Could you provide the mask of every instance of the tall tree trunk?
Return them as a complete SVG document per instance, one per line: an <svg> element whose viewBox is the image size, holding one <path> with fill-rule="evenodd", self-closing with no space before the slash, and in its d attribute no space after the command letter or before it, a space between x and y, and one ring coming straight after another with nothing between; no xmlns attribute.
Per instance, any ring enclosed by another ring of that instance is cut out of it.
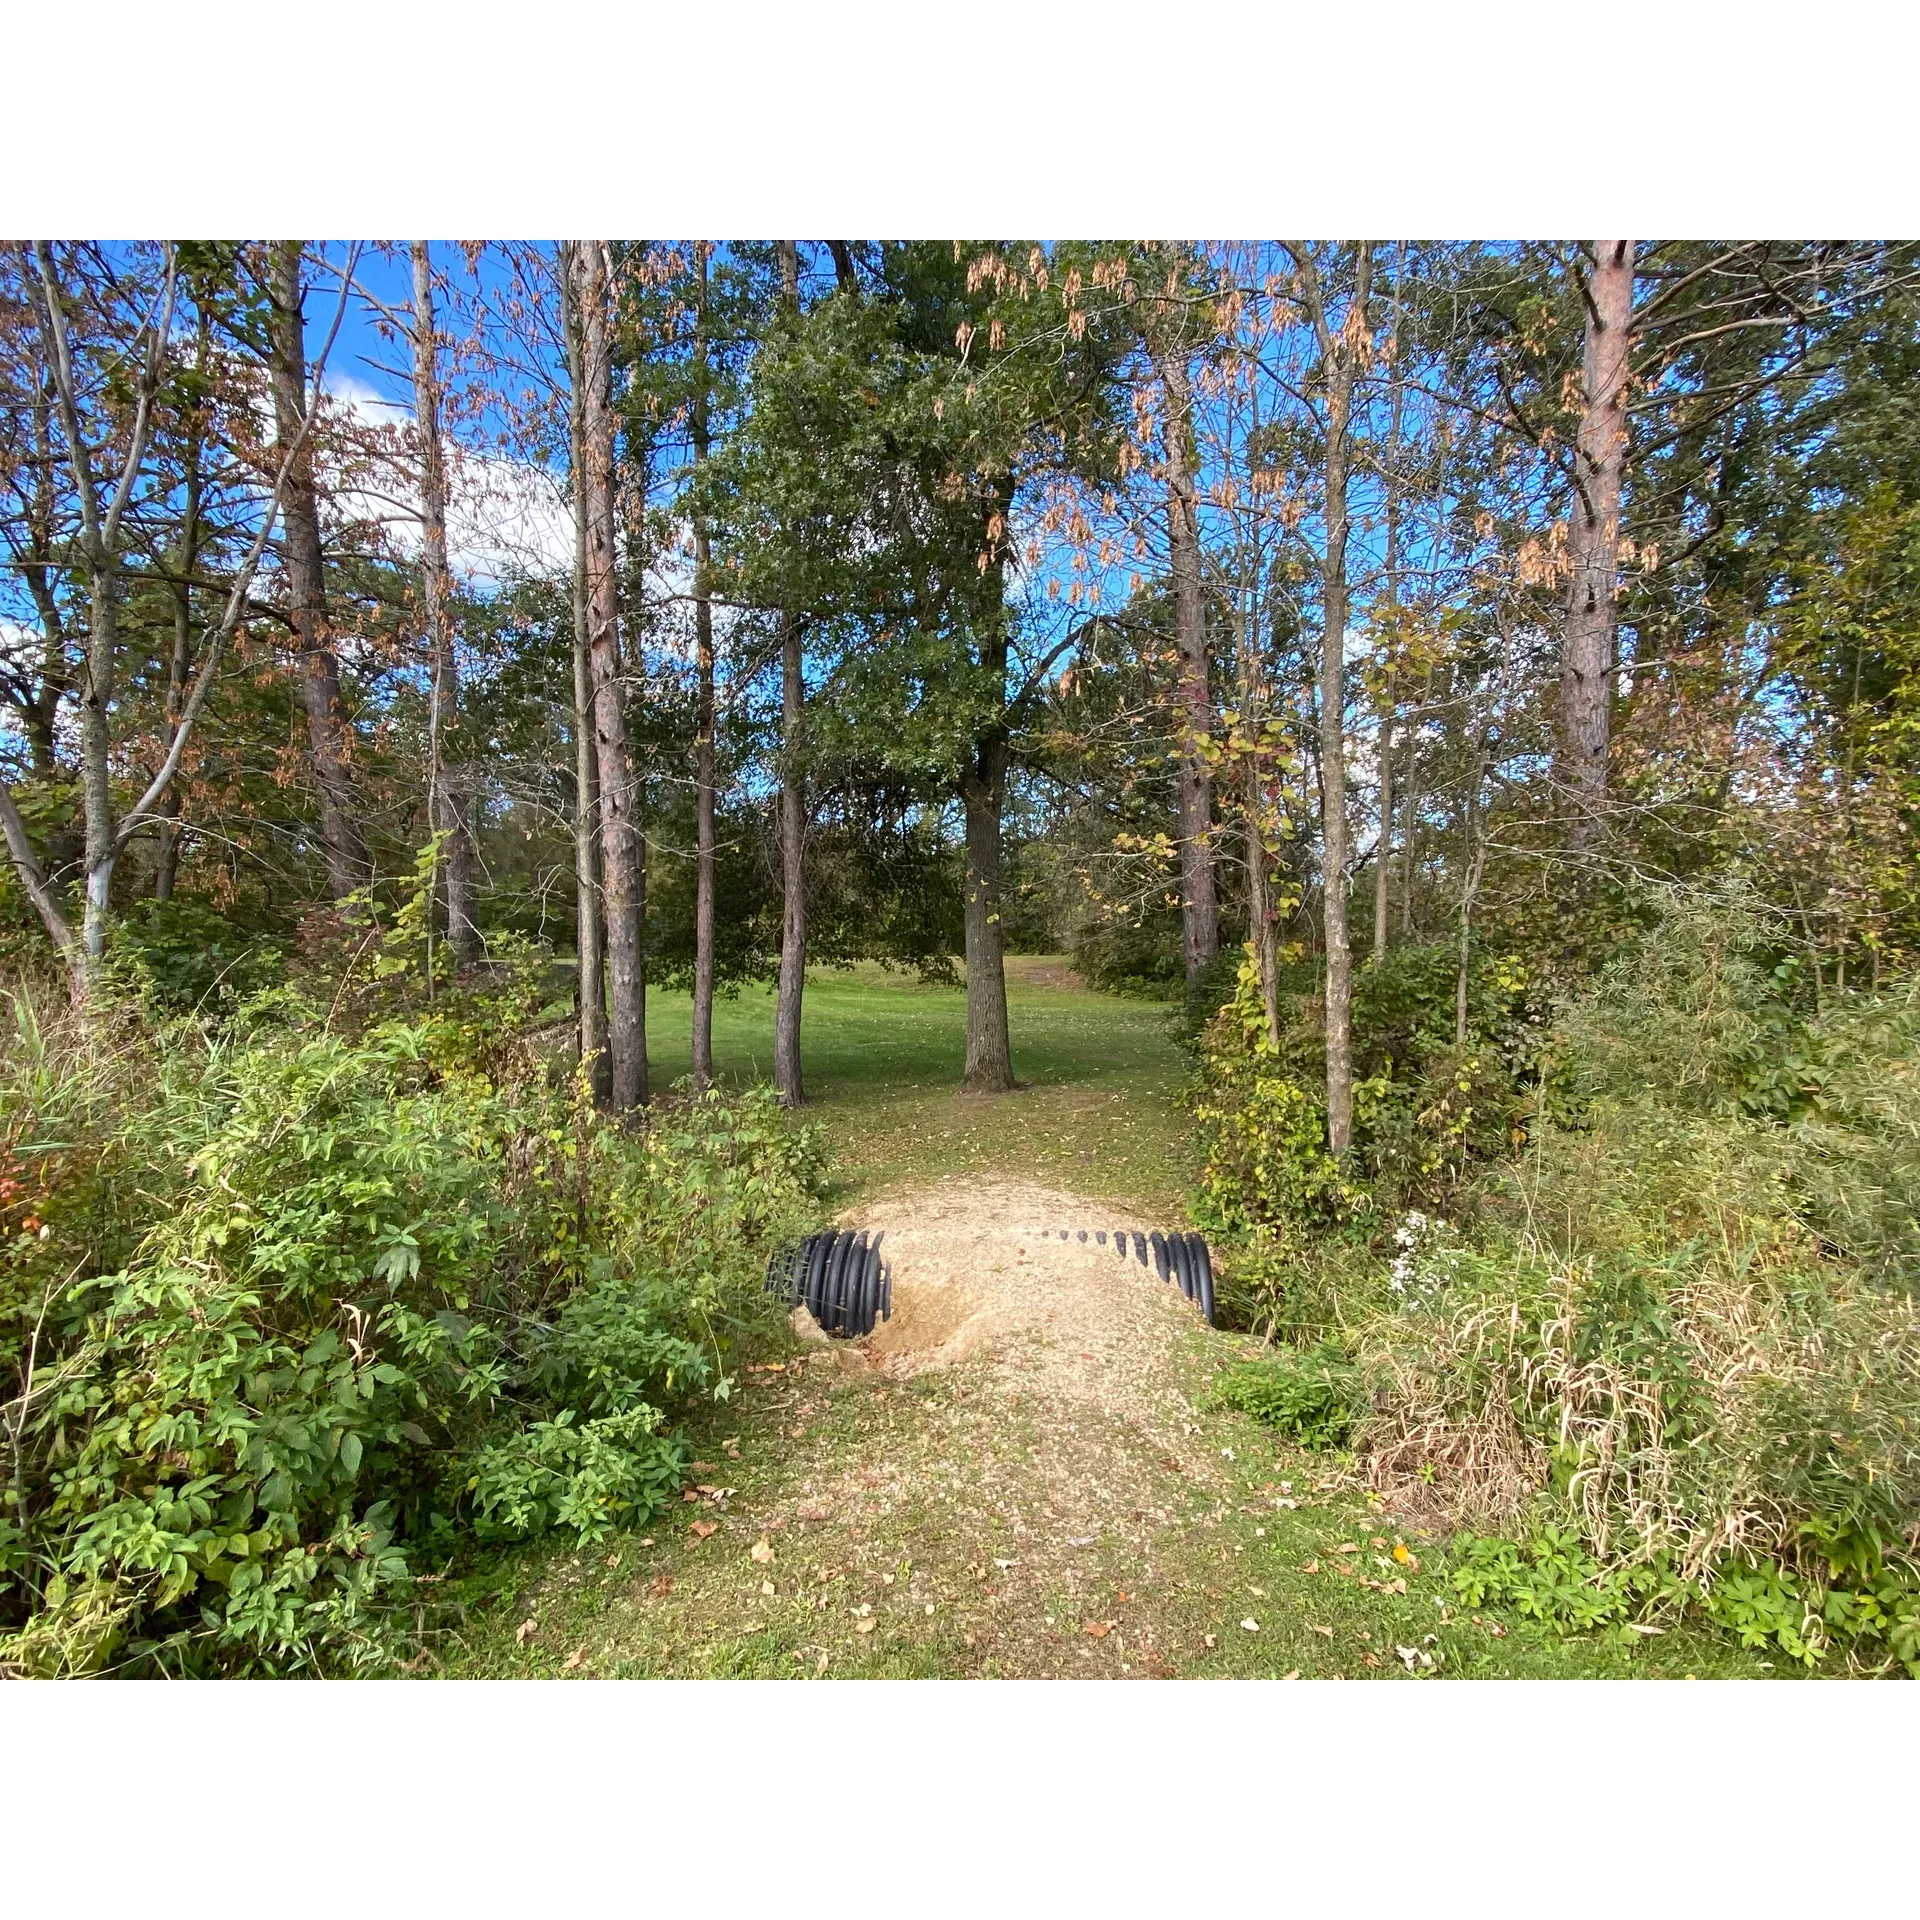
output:
<svg viewBox="0 0 1920 1920"><path fill-rule="evenodd" d="M704 519L696 516L694 525L695 571L694 585L698 687L695 752L696 812L696 891L691 1066L695 1089L705 1089L713 1079L712 1024L715 971L715 901L717 870L715 770L715 667L710 579L710 539ZM690 423L695 468L705 464L710 448L709 426L707 323L710 242L695 241L698 288L695 344L696 384Z"/></svg>
<svg viewBox="0 0 1920 1920"><path fill-rule="evenodd" d="M1350 1144L1352 1123L1351 974L1347 868L1350 855L1346 789L1344 648L1348 617L1347 547L1349 532L1348 487L1352 404L1361 353L1370 350L1367 319L1371 272L1371 245L1358 242L1355 288L1346 324L1336 333L1329 325L1318 272L1306 247L1290 247L1320 347L1327 387L1325 557L1322 572L1323 626L1319 680L1319 732L1323 827L1323 913L1326 957L1325 1016L1328 1145L1333 1155L1343 1155Z"/></svg>
<svg viewBox="0 0 1920 1920"><path fill-rule="evenodd" d="M284 560L299 662L322 847L332 898L342 900L366 883L371 871L354 813L338 665L328 629L324 592L324 566L311 434L304 434L306 373L301 276L302 241L271 243L272 352L270 366L279 450L294 449L283 492Z"/></svg>
<svg viewBox="0 0 1920 1920"><path fill-rule="evenodd" d="M1636 242L1595 241L1595 268L1589 280L1582 381L1584 408L1577 433L1569 547L1571 565L1560 670L1560 734L1555 778L1574 808L1570 838L1577 850L1592 846L1606 805L1620 513L1628 443L1628 387Z"/></svg>
<svg viewBox="0 0 1920 1920"><path fill-rule="evenodd" d="M803 633L797 613L789 607L781 615L782 731L779 818L782 877L783 919L776 1001L773 1074L776 1091L783 1104L799 1107L805 1100L800 1048L806 958L806 906L805 845L807 806L804 754L805 699ZM798 245L788 241L778 243L782 303L791 319L798 319Z"/></svg>
<svg viewBox="0 0 1920 1920"><path fill-rule="evenodd" d="M1179 716L1179 818L1184 960L1189 993L1219 950L1218 912L1211 838L1211 782L1206 750L1211 731L1210 687L1195 480L1191 385L1186 361L1176 348L1154 356L1163 395L1170 567L1174 590L1179 659L1177 693Z"/></svg>
<svg viewBox="0 0 1920 1920"><path fill-rule="evenodd" d="M166 691L167 734L170 740L182 717L193 653L192 582L200 551L205 421L198 394L189 407L183 452L180 529L173 556L174 579L169 583L173 607L173 630ZM154 897L161 904L171 899L176 884L181 847L182 792L177 778L159 802ZM207 373L211 339L210 316L203 306L196 321L195 374L203 382Z"/></svg>
<svg viewBox="0 0 1920 1920"><path fill-rule="evenodd" d="M569 410L571 487L575 537L572 585L573 639L574 856L576 889L576 970L580 1057L590 1074L597 1100L610 1097L611 1079L600 881L597 854L598 786L587 591L587 513L581 419L582 356L570 249L563 252L560 278L570 391L577 398Z"/></svg>
<svg viewBox="0 0 1920 1920"><path fill-rule="evenodd" d="M1434 671L1430 663L1425 673L1421 695L1413 711L1406 741L1407 773L1402 832L1402 879L1401 930L1403 940L1411 942L1417 935L1416 895L1420 869L1420 833L1422 800L1419 753L1419 725L1432 700Z"/></svg>
<svg viewBox="0 0 1920 1920"><path fill-rule="evenodd" d="M594 828L599 816L599 777L593 744L593 669L588 622L588 504L586 500L586 463L580 438L580 316L575 304L571 248L561 254L561 300L568 386L576 398L568 411L568 438L574 511L574 950L576 990L580 1004L580 1059L591 1076L595 1098L603 1101L612 1091L612 1062L607 1045L607 952L601 929L601 887Z"/></svg>
<svg viewBox="0 0 1920 1920"><path fill-rule="evenodd" d="M966 988L966 1046L963 1086L974 1091L1005 1092L1013 1086L1001 919L1002 825L1007 769L1006 740L997 731L982 741L959 786L965 814L964 928Z"/></svg>
<svg viewBox="0 0 1920 1920"><path fill-rule="evenodd" d="M1386 497L1386 542L1385 567L1390 655L1382 690L1379 733L1379 828L1375 857L1372 962L1383 962L1391 941L1391 906L1390 889L1394 811L1394 765L1397 663L1399 644L1401 486L1400 467L1404 388L1399 334L1405 259L1405 241L1396 248L1391 340L1392 359L1388 466L1384 477Z"/></svg>
<svg viewBox="0 0 1920 1920"><path fill-rule="evenodd" d="M586 538L586 593L604 884L603 890L610 992L611 1106L620 1112L644 1103L648 1097L642 933L644 916L644 845L636 816L638 795L622 698L614 487L615 431L611 387L609 288L603 241L570 243L581 344L581 381L574 396L580 419Z"/></svg>
<svg viewBox="0 0 1920 1920"><path fill-rule="evenodd" d="M35 383L32 413L32 497L28 508L29 556L18 565L41 622L41 670L37 687L20 705L21 722L29 742L33 780L50 782L58 777L56 736L59 707L71 687L67 656L69 641L49 559L55 545L54 471L56 457L51 429L52 401L45 382ZM49 869L58 869L79 852L77 844L67 844L57 851L49 845Z"/></svg>
<svg viewBox="0 0 1920 1920"><path fill-rule="evenodd" d="M414 375L416 428L420 443L420 488L422 527L421 576L424 612L432 663L433 829L445 835L445 899L448 942L458 968L470 968L478 957L480 941L476 917L476 864L470 820L470 791L459 762L457 668L451 618L452 585L446 534L446 488L440 418L441 400L431 259L426 241L412 242L414 297Z"/></svg>
<svg viewBox="0 0 1920 1920"><path fill-rule="evenodd" d="M1248 885L1249 926L1258 968L1261 997L1270 1040L1279 1045L1280 1025L1277 937L1265 829L1269 811L1263 743L1267 709L1265 674L1259 652L1256 611L1244 605L1237 622L1237 668L1241 710L1249 741L1242 772Z"/></svg>
<svg viewBox="0 0 1920 1920"><path fill-rule="evenodd" d="M83 428L64 299L52 243L32 243L42 304L39 319L47 363L55 386L81 517L76 546L88 592L89 625L80 678L81 790L85 840L82 922L78 940L45 881L10 793L0 786L0 818L16 867L32 901L68 964L70 992L84 1003L104 957L113 873L122 842L113 809L111 716L116 692L124 519L150 443L154 402L172 324L177 283L175 258L170 247L159 319L150 327L137 372L137 401L116 486L104 500L95 480L92 451Z"/></svg>

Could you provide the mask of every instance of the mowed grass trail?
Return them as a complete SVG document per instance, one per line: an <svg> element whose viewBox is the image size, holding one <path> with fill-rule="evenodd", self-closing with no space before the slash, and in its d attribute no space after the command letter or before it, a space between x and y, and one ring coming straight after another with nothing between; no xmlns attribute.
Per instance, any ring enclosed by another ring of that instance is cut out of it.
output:
<svg viewBox="0 0 1920 1920"><path fill-rule="evenodd" d="M964 1059L964 993L865 963L848 970L811 970L804 1000L803 1055L808 1120L824 1130L839 1198L848 1199L900 1180L1006 1171L1092 1196L1121 1198L1174 1224L1195 1171L1185 1118L1173 1103L1186 1071L1164 1005L1090 991L1058 956L1010 956L1006 962L1016 1094L988 1099L958 1090ZM758 986L715 1002L715 1067L735 1083L771 1078L773 991ZM690 1070L690 995L663 991L648 995L649 1057L655 1084L664 1088Z"/></svg>

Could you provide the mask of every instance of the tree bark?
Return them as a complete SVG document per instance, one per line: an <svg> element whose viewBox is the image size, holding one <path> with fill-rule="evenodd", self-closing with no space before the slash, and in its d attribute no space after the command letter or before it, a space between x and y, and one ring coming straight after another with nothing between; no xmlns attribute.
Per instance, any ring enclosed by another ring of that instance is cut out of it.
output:
<svg viewBox="0 0 1920 1920"><path fill-rule="evenodd" d="M200 552L205 424L200 397L197 393L188 410L182 460L181 521L171 569L176 577L169 583L173 606L173 626L165 704L169 738L178 729L183 712L193 653L192 586ZM156 811L158 839L154 883L154 900L163 904L171 899L176 883L181 849L183 800L178 780L170 784ZM202 381L207 374L211 339L210 316L202 306L196 324L195 372Z"/></svg>
<svg viewBox="0 0 1920 1920"><path fill-rule="evenodd" d="M1607 794L1620 512L1628 443L1628 387L1636 242L1595 241L1595 268L1589 280L1582 377L1583 409L1575 443L1575 483L1570 518L1569 555L1571 566L1562 645L1557 781L1573 807L1570 841L1579 851L1590 847L1600 832Z"/></svg>
<svg viewBox="0 0 1920 1920"><path fill-rule="evenodd" d="M1245 818L1249 926L1258 968L1261 997L1270 1039L1277 1048L1280 1040L1280 1021L1277 940L1265 828L1269 809L1263 743L1267 706L1265 675L1259 653L1256 617L1251 610L1241 613L1238 624L1238 675L1243 723L1248 735L1248 750L1244 761L1242 802Z"/></svg>
<svg viewBox="0 0 1920 1920"><path fill-rule="evenodd" d="M1344 644L1348 619L1347 547L1349 532L1348 489L1352 403L1361 354L1368 350L1367 319L1371 271L1371 243L1358 242L1355 289L1347 318L1337 337L1329 325L1318 272L1306 247L1292 245L1304 297L1319 342L1327 386L1325 557L1322 572L1323 627L1319 679L1319 733L1323 828L1323 917L1326 958L1325 1007L1327 1125L1329 1152L1342 1156L1350 1145L1352 1124L1351 973L1347 868L1350 855L1346 789Z"/></svg>
<svg viewBox="0 0 1920 1920"><path fill-rule="evenodd" d="M573 638L574 855L576 888L576 978L580 1056L599 1100L607 1100L611 1090L604 947L596 841L598 793L587 593L587 519L579 395L582 385L581 348L570 250L563 250L560 277L569 384L576 401L569 409L571 487L575 540L572 586Z"/></svg>
<svg viewBox="0 0 1920 1920"><path fill-rule="evenodd" d="M1385 574L1390 655L1382 689L1379 734L1379 827L1375 858L1372 963L1382 963L1391 942L1391 903L1390 890L1394 809L1394 761L1396 706L1396 669L1399 638L1401 486L1400 469L1404 389L1399 335L1405 246L1402 241L1396 251L1391 343L1392 360L1388 464L1384 477L1386 498L1386 533Z"/></svg>
<svg viewBox="0 0 1920 1920"><path fill-rule="evenodd" d="M291 449L283 497L283 548L292 624L295 631L323 855L332 899L343 900L367 882L371 865L354 815L338 663L328 629L324 590L324 565L311 433L306 430L306 373L301 276L303 242L282 241L271 246L271 374L278 444L282 457Z"/></svg>
<svg viewBox="0 0 1920 1920"><path fill-rule="evenodd" d="M84 830L82 922L77 941L41 874L10 794L3 809L6 838L29 895L69 964L70 990L77 1002L85 1000L104 957L113 872L123 843L113 811L111 714L117 685L118 627L122 593L122 528L150 441L155 398L172 323L177 282L173 251L169 249L159 321L149 330L141 362L125 457L110 497L102 499L83 426L62 289L51 244L37 241L32 248L39 279L43 344L56 390L81 516L77 546L88 591L89 625L80 678L81 778Z"/></svg>
<svg viewBox="0 0 1920 1920"><path fill-rule="evenodd" d="M805 845L807 805L804 753L805 696L803 635L800 620L791 607L781 612L782 761L779 812L783 907L782 933L776 999L773 1075L777 1095L784 1104L796 1107L804 1103L801 1038L806 956L806 907ZM798 317L798 256L795 242L777 242L783 306L792 320Z"/></svg>
<svg viewBox="0 0 1920 1920"><path fill-rule="evenodd" d="M433 828L445 836L445 904L448 943L458 969L470 968L479 956L480 939L476 916L476 862L471 829L469 787L458 762L458 683L451 614L452 585L446 535L446 487L440 417L441 400L431 259L426 241L412 242L414 294L414 373L416 428L419 437L422 533L421 574L424 613L432 662Z"/></svg>
<svg viewBox="0 0 1920 1920"><path fill-rule="evenodd" d="M965 813L964 929L966 988L966 1047L963 1086L976 1092L1005 1092L1013 1087L1001 920L1002 825L1007 769L1005 737L995 732L982 741L959 786Z"/></svg>
<svg viewBox="0 0 1920 1920"><path fill-rule="evenodd" d="M1187 365L1177 348L1155 354L1155 365L1163 392L1170 569L1174 588L1178 654L1177 698L1179 717L1179 817L1184 961L1189 993L1219 951L1218 911L1211 837L1211 782L1206 750L1211 732L1210 684L1195 481L1191 385Z"/></svg>
<svg viewBox="0 0 1920 1920"><path fill-rule="evenodd" d="M28 512L28 556L18 567L40 619L42 635L41 668L38 686L17 706L29 744L33 780L49 782L58 776L56 733L60 705L70 689L67 653L69 638L54 585L53 569L48 558L54 547L54 460L50 398L45 381L36 381L33 396L32 457L33 490ZM76 844L52 862L57 868L79 851Z"/></svg>
<svg viewBox="0 0 1920 1920"><path fill-rule="evenodd" d="M715 975L715 902L717 871L715 768L715 665L710 578L710 539L704 519L696 515L693 532L695 553L694 594L698 688L695 750L696 820L696 885L691 1067L695 1089L704 1090L713 1081L712 1022ZM705 464L709 451L707 316L709 281L709 242L696 241L698 300L695 343L696 387L691 410L690 429L695 468Z"/></svg>
<svg viewBox="0 0 1920 1920"><path fill-rule="evenodd" d="M581 380L573 398L579 411L586 540L586 594L604 890L610 1005L611 1107L621 1112L645 1103L648 1096L642 932L644 916L644 846L636 816L638 795L622 698L614 488L615 424L612 406L609 289L603 242L570 243L581 344Z"/></svg>
<svg viewBox="0 0 1920 1920"><path fill-rule="evenodd" d="M1401 932L1403 941L1412 942L1417 937L1416 895L1420 869L1420 833L1422 797L1419 752L1419 724L1432 700L1434 669L1429 663L1406 742L1407 776L1403 814L1401 867L1402 871Z"/></svg>

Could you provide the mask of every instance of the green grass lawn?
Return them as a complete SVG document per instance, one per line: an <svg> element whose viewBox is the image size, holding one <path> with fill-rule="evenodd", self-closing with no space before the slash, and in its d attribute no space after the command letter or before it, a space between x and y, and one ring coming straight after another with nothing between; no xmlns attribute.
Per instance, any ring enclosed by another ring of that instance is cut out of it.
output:
<svg viewBox="0 0 1920 1920"><path fill-rule="evenodd" d="M811 970L804 1003L803 1058L809 1120L823 1129L841 1199L902 1179L1000 1172L1097 1196L1110 1196L1171 1217L1195 1173L1186 1120L1173 1103L1186 1071L1165 1005L1089 991L1058 957L1012 956L1007 962L1011 1036L1018 1093L987 1098L958 1091L964 1056L964 992L865 963L848 970ZM757 986L715 1003L714 1044L717 1070L736 1083L771 1077L772 989ZM690 1068L690 995L655 991L648 1001L649 1055L655 1085L667 1086Z"/></svg>

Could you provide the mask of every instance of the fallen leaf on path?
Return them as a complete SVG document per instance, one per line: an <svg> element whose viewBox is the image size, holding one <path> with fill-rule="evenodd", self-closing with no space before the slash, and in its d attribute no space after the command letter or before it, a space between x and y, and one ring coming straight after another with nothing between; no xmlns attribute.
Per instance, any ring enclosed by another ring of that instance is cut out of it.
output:
<svg viewBox="0 0 1920 1920"><path fill-rule="evenodd" d="M1357 1555L1361 1550L1358 1544L1352 1543L1344 1543L1337 1546L1333 1551L1340 1555Z"/></svg>
<svg viewBox="0 0 1920 1920"><path fill-rule="evenodd" d="M1210 1650L1217 1647L1217 1637L1213 1634L1208 1634L1203 1637L1203 1642L1206 1648Z"/></svg>
<svg viewBox="0 0 1920 1920"><path fill-rule="evenodd" d="M1300 1679L1300 1669L1294 1669L1282 1676L1282 1680L1291 1681Z"/></svg>
<svg viewBox="0 0 1920 1920"><path fill-rule="evenodd" d="M717 1523L701 1519L693 1522L690 1530L697 1539L705 1539L717 1531Z"/></svg>
<svg viewBox="0 0 1920 1920"><path fill-rule="evenodd" d="M756 1563L764 1566L772 1563L775 1557L775 1552L770 1543L764 1538L754 1544L750 1551L750 1558Z"/></svg>
<svg viewBox="0 0 1920 1920"><path fill-rule="evenodd" d="M570 1654L564 1664L563 1670L569 1672L574 1671L581 1666L587 1656L583 1646Z"/></svg>
<svg viewBox="0 0 1920 1920"><path fill-rule="evenodd" d="M872 1617L857 1619L854 1626L857 1634L867 1634L873 1632L877 1623Z"/></svg>
<svg viewBox="0 0 1920 1920"><path fill-rule="evenodd" d="M774 1583L769 1580L761 1582L761 1594L766 1597L773 1597L776 1591Z"/></svg>
<svg viewBox="0 0 1920 1920"><path fill-rule="evenodd" d="M1334 1630L1329 1626L1313 1624L1310 1629L1323 1637L1332 1638Z"/></svg>
<svg viewBox="0 0 1920 1920"><path fill-rule="evenodd" d="M666 1597L674 1588L674 1578L671 1574L662 1572L650 1582L647 1590L650 1596L657 1599Z"/></svg>
<svg viewBox="0 0 1920 1920"><path fill-rule="evenodd" d="M1303 1564L1301 1571L1306 1574L1317 1574L1320 1570L1318 1559Z"/></svg>
<svg viewBox="0 0 1920 1920"><path fill-rule="evenodd" d="M1380 1663L1374 1654L1368 1652L1363 1655L1364 1663L1371 1668L1377 1668Z"/></svg>
<svg viewBox="0 0 1920 1920"><path fill-rule="evenodd" d="M1084 1623L1083 1630L1086 1635L1096 1638L1104 1638L1109 1634L1116 1623L1111 1621L1096 1621Z"/></svg>
<svg viewBox="0 0 1920 1920"><path fill-rule="evenodd" d="M515 1644L523 1645L538 1632L538 1623L536 1618L527 1618L515 1630Z"/></svg>

